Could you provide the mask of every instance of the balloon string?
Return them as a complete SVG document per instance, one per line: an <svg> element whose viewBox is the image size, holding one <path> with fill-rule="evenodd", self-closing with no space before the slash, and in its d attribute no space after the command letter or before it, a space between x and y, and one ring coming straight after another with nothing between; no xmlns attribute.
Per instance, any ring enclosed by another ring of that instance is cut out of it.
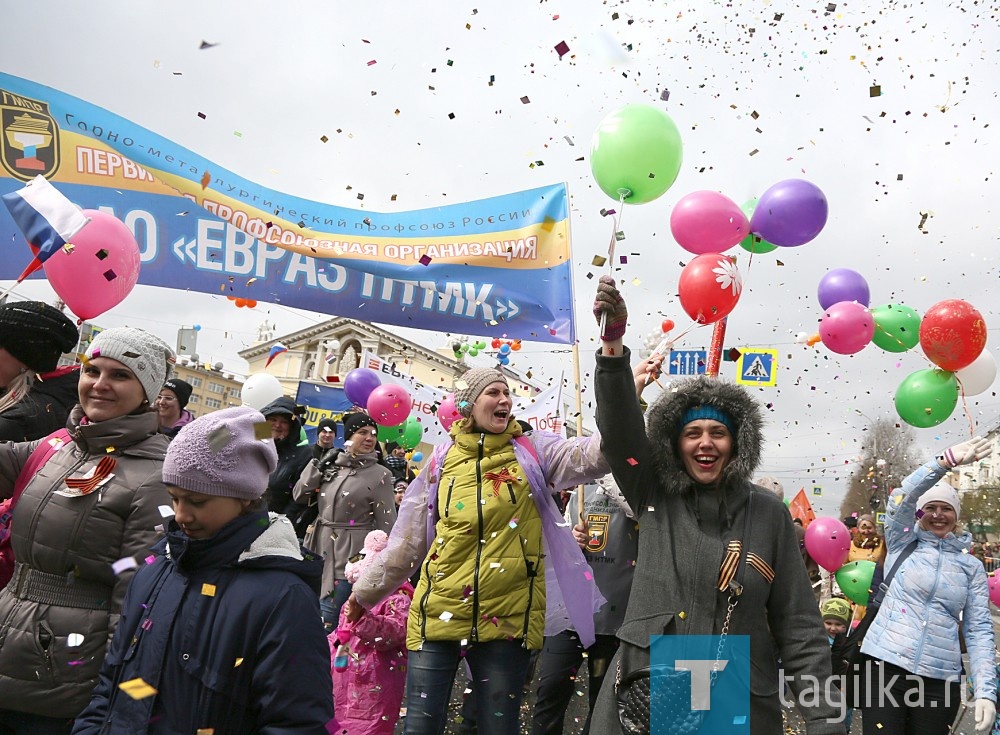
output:
<svg viewBox="0 0 1000 735"><path fill-rule="evenodd" d="M627 190L620 190L619 206L614 212L612 231L608 248L608 275L614 277L614 261L617 239L617 234L620 228L621 217L625 199L630 192ZM606 329L607 311L602 312L599 328L602 338Z"/></svg>
<svg viewBox="0 0 1000 735"><path fill-rule="evenodd" d="M969 424L970 438L975 438L975 423L967 403L964 387L960 378L956 375L956 380L959 386L963 409Z"/></svg>

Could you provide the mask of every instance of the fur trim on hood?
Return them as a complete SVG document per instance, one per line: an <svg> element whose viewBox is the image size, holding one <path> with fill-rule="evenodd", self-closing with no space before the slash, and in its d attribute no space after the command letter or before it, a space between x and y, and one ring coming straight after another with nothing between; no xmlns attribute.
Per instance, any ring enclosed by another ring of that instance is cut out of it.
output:
<svg viewBox="0 0 1000 735"><path fill-rule="evenodd" d="M695 487L696 483L687 473L678 452L678 441L681 431L681 417L687 409L702 405L709 405L724 411L736 425L733 457L723 471L722 482L723 488L750 482L760 462L763 440L763 415L760 406L747 390L738 385L715 378L698 377L673 383L654 404L647 414L647 430L653 456L664 488L668 494L683 494Z"/></svg>

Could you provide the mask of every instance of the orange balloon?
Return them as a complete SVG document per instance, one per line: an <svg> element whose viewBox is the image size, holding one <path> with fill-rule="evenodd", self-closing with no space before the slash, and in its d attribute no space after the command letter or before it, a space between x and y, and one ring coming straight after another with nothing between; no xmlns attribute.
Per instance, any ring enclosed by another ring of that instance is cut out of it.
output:
<svg viewBox="0 0 1000 735"><path fill-rule="evenodd" d="M809 346L813 346L821 341L821 337L819 333L814 334L807 339L806 344Z"/></svg>
<svg viewBox="0 0 1000 735"><path fill-rule="evenodd" d="M257 305L257 301L255 300L246 300L246 306L249 308L255 308Z"/></svg>
<svg viewBox="0 0 1000 735"><path fill-rule="evenodd" d="M237 308L241 308L246 306L247 305L247 301L245 299L241 298L236 298L235 300L235 304Z"/></svg>
<svg viewBox="0 0 1000 735"><path fill-rule="evenodd" d="M511 349L515 351L519 351L521 348L521 341L517 340L511 345Z"/></svg>
<svg viewBox="0 0 1000 735"><path fill-rule="evenodd" d="M235 301L236 299L236 297L231 295L226 297L228 298L227 299L231 301Z"/></svg>

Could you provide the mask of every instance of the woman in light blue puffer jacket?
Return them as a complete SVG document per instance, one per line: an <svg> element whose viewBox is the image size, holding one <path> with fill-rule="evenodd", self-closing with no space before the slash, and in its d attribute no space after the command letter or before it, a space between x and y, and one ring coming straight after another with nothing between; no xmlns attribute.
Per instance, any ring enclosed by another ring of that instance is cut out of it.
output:
<svg viewBox="0 0 1000 735"><path fill-rule="evenodd" d="M889 498L885 531L888 553L885 565L890 570L897 556L915 541L917 546L896 572L881 607L864 640L861 652L873 660L865 663L867 675L861 698L865 735L893 733L947 734L960 704L962 664L958 629L961 624L975 686L976 729L981 733L993 725L997 682L994 670L994 635L989 605L987 579L983 564L970 554L971 535L956 528L961 509L957 491L941 481L950 469L985 457L991 452L989 442L977 438L949 449L911 474Z"/></svg>

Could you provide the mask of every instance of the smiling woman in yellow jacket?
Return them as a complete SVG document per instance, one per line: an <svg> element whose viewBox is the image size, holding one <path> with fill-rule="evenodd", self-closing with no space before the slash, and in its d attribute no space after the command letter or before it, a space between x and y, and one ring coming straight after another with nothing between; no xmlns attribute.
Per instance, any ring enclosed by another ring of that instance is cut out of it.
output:
<svg viewBox="0 0 1000 735"><path fill-rule="evenodd" d="M572 626L588 646L594 641L594 613L603 604L585 560L550 495L550 487L569 487L604 475L608 467L600 451L600 435L570 440L545 432L524 433L513 415L507 379L496 369L476 368L466 372L456 384L456 403L464 418L451 427L452 442L438 447L425 469L407 489L387 548L356 584L345 614L355 620L391 593L419 566L421 573L408 620L407 733L437 734L443 726L457 664L463 654L470 665L477 693L477 726L483 735L518 734L519 708L531 650L540 649L547 625L551 634Z"/></svg>

